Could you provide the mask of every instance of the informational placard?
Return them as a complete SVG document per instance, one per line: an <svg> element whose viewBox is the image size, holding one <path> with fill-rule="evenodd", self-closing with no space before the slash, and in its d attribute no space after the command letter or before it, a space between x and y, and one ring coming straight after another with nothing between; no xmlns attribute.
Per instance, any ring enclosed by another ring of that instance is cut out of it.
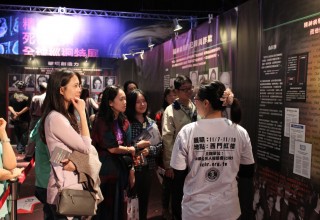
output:
<svg viewBox="0 0 320 220"><path fill-rule="evenodd" d="M290 123L290 141L289 152L290 154L294 154L295 152L295 141L298 141L305 142L305 125L293 123Z"/></svg>
<svg viewBox="0 0 320 220"><path fill-rule="evenodd" d="M311 164L311 160L312 146L311 144L299 141L295 141L295 147L294 162L294 166L293 173L310 179Z"/></svg>
<svg viewBox="0 0 320 220"><path fill-rule="evenodd" d="M290 123L299 123L299 109L297 108L285 108L285 120L284 135L285 137L289 137L290 135Z"/></svg>

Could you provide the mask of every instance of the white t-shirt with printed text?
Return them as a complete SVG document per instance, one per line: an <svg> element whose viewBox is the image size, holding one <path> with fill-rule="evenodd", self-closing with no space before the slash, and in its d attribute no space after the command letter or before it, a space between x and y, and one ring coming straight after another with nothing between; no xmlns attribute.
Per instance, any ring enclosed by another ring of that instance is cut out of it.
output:
<svg viewBox="0 0 320 220"><path fill-rule="evenodd" d="M189 171L184 184L184 195L182 203L182 216L184 220L193 219L237 219L241 214L238 196L238 190L236 178L240 164L253 164L254 161L250 139L246 130L242 127L225 118L219 118L215 119L203 119L184 126L178 134L173 149L170 165L173 169L184 170L187 166Z"/></svg>

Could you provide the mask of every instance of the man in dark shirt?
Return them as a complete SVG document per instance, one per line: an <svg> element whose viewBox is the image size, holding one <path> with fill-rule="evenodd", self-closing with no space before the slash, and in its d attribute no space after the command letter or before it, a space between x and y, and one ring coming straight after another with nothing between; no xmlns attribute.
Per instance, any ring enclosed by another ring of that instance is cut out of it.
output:
<svg viewBox="0 0 320 220"><path fill-rule="evenodd" d="M11 115L11 122L13 123L14 127L14 131L16 138L17 145L17 149L18 153L24 153L26 144L27 144L28 138L27 133L28 135L28 128L30 119L29 112L29 108L31 100L31 99L30 95L24 92L24 91L26 87L26 83L22 81L17 81L15 85L17 88L19 90L9 97L9 103L8 110L10 111Z"/></svg>
<svg viewBox="0 0 320 220"><path fill-rule="evenodd" d="M46 95L47 84L46 82L42 82L41 84L40 82L39 88L41 93L42 94L33 96L29 109L31 119L29 127L29 134L31 133L39 119L40 119L42 114L41 109L42 105ZM33 158L35 151L35 142L29 139L28 144L26 148L26 154L24 160L27 161L31 161L32 157Z"/></svg>

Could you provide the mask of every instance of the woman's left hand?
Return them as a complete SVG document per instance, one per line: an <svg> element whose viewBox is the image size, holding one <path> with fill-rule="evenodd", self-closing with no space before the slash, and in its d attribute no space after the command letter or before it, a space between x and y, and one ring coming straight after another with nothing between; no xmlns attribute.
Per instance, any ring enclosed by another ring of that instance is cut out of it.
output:
<svg viewBox="0 0 320 220"><path fill-rule="evenodd" d="M67 159L65 159L61 161L63 168L63 170L69 171L73 172L76 171L76 167L73 162Z"/></svg>

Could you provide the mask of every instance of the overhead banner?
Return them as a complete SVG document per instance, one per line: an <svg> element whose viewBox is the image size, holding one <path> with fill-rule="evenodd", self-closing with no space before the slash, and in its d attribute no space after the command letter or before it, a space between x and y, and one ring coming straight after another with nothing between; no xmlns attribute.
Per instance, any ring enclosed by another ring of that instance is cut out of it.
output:
<svg viewBox="0 0 320 220"><path fill-rule="evenodd" d="M237 11L234 9L229 11L229 12L205 22L199 26L190 30L186 33L180 35L176 34L171 41L166 42L164 45L164 63L165 67L164 80L164 87L172 86L174 80L177 75L181 74L189 76L194 86L198 86L203 80L220 80L228 87L232 88L232 74L235 74L235 60L237 18Z"/></svg>
<svg viewBox="0 0 320 220"><path fill-rule="evenodd" d="M93 57L122 58L122 54L130 53L148 49L148 39L151 38L154 43L166 41L170 37L172 30L172 20L166 21L147 19L128 19L112 17L87 16L75 15L57 14L23 13L14 12L6 13L2 12L0 18L0 54L30 55L45 56Z"/></svg>

